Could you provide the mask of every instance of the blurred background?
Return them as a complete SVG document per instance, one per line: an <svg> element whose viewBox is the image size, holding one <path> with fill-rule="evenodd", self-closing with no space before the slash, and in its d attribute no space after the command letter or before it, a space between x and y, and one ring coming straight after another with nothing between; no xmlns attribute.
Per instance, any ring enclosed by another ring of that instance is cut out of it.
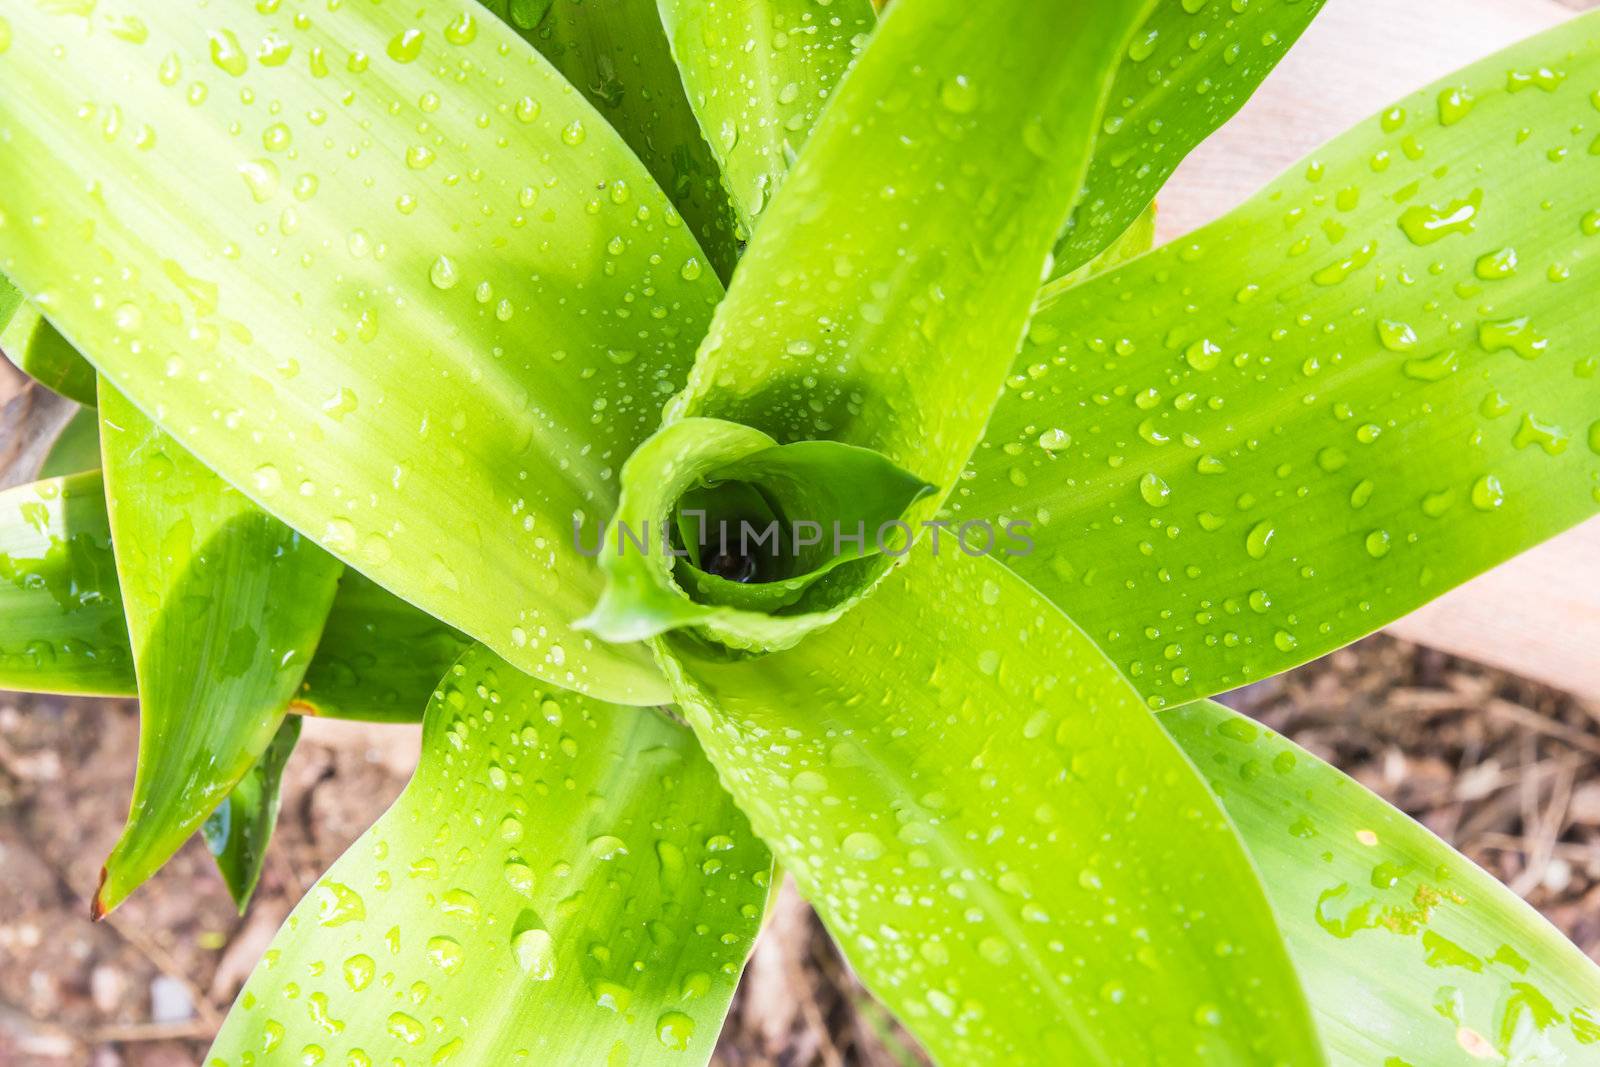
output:
<svg viewBox="0 0 1600 1067"><path fill-rule="evenodd" d="M139 731L134 703L0 693L0 1065L183 1067L198 1064L227 1007L294 902L401 791L415 763L419 730L309 720L284 778L282 815L250 914L240 919L198 839L103 924L88 922L88 896L127 811ZM1600 523L1591 522L1350 649L1222 698L1337 765L1426 824L1529 900L1591 955L1600 959ZM1160 201L1160 239L1172 239L1232 207L1308 151L1407 91L1600 0L1330 0L1322 17L1236 121L1188 160ZM853 979L805 903L786 885L729 1018L715 1062L725 1067L884 1067L927 1062ZM13 431L60 417L63 407L31 390L0 360L0 472L17 463L27 435Z"/></svg>

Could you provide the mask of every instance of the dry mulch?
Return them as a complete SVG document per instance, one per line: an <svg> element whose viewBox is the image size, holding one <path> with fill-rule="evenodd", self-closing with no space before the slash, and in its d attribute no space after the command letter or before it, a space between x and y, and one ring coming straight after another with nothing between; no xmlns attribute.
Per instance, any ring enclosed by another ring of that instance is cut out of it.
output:
<svg viewBox="0 0 1600 1067"><path fill-rule="evenodd" d="M177 1067L200 1063L209 1035L289 907L403 787L414 733L370 735L372 743L308 736L289 765L280 827L252 913L237 918L203 848L195 841L105 924L88 923L86 899L127 807L138 721L131 703L0 694L0 992L0 1062L9 1064ZM1591 955L1600 955L1600 710L1539 685L1388 638L1377 636L1290 674L1232 694L1228 701L1333 762L1413 814L1527 897ZM802 901L789 890L781 900L730 1015L715 1061L724 1067L896 1067L926 1062L887 1016L866 997Z"/></svg>

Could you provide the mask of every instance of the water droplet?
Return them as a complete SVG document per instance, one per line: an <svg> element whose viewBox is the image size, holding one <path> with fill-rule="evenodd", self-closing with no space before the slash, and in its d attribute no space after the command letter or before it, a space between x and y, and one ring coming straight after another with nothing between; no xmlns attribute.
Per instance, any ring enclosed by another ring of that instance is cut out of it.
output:
<svg viewBox="0 0 1600 1067"><path fill-rule="evenodd" d="M233 77L240 77L247 71L248 59L237 38L230 29L212 30L208 35L211 61L221 70Z"/></svg>
<svg viewBox="0 0 1600 1067"><path fill-rule="evenodd" d="M695 1026L693 1019L682 1012L669 1011L659 1017L656 1030L659 1042L666 1048L677 1051L686 1050L694 1032Z"/></svg>
<svg viewBox="0 0 1600 1067"><path fill-rule="evenodd" d="M1164 507L1170 503L1170 487L1167 482L1153 472L1148 472L1141 477L1139 485L1140 494L1146 503L1152 507Z"/></svg>
<svg viewBox="0 0 1600 1067"><path fill-rule="evenodd" d="M1518 257L1515 249L1508 246L1497 251L1486 253L1477 260L1474 270L1477 277L1483 280L1501 280L1514 275L1518 265Z"/></svg>
<svg viewBox="0 0 1600 1067"><path fill-rule="evenodd" d="M1442 90L1438 97L1437 105L1440 124L1444 126L1451 126L1465 118L1471 111L1476 101L1472 93L1462 86Z"/></svg>
<svg viewBox="0 0 1600 1067"><path fill-rule="evenodd" d="M1420 246L1430 245L1450 235L1470 233L1475 229L1477 216L1482 206L1483 190L1474 190L1467 198L1454 200L1444 207L1432 205L1415 205L1402 213L1399 225L1413 243Z"/></svg>
<svg viewBox="0 0 1600 1067"><path fill-rule="evenodd" d="M454 287L460 280L460 272L458 266L449 256L441 254L435 260L430 268L430 280L435 287L441 290L448 290Z"/></svg>
<svg viewBox="0 0 1600 1067"><path fill-rule="evenodd" d="M1490 474L1479 478L1472 487L1470 496L1473 506L1481 511L1487 512L1496 510L1503 505L1505 498L1504 490L1497 476Z"/></svg>
<svg viewBox="0 0 1600 1067"><path fill-rule="evenodd" d="M1038 438L1038 446L1045 451L1053 453L1070 447L1072 439L1070 433L1060 428L1046 431Z"/></svg>
<svg viewBox="0 0 1600 1067"><path fill-rule="evenodd" d="M449 43L460 46L468 45L474 40L477 34L477 24L473 15L467 11L463 11L447 25L444 31L444 36Z"/></svg>
<svg viewBox="0 0 1600 1067"><path fill-rule="evenodd" d="M410 63L420 56L424 38L423 31L410 27L393 37L388 44L386 51L390 58L400 63Z"/></svg>
<svg viewBox="0 0 1600 1067"><path fill-rule="evenodd" d="M541 927L529 927L515 934L511 942L512 951L519 968L526 977L533 981L548 981L555 976L556 953L552 937L549 932Z"/></svg>
<svg viewBox="0 0 1600 1067"><path fill-rule="evenodd" d="M1190 344L1185 353L1185 358L1188 364L1195 370L1204 372L1215 369L1220 361L1222 353L1220 348L1207 339L1203 339Z"/></svg>
<svg viewBox="0 0 1600 1067"><path fill-rule="evenodd" d="M957 75L944 81L940 88L940 101L944 108L956 114L969 114L975 110L978 103L977 90L966 75Z"/></svg>
<svg viewBox="0 0 1600 1067"><path fill-rule="evenodd" d="M396 1011L389 1016L387 1022L387 1029L389 1033L408 1044L413 1045L420 1043L426 1035L424 1025L413 1017L403 1012Z"/></svg>
<svg viewBox="0 0 1600 1067"><path fill-rule="evenodd" d="M459 942L447 936L433 936L426 942L425 951L427 958L437 967L446 974L455 974L465 962L465 951Z"/></svg>
<svg viewBox="0 0 1600 1067"><path fill-rule="evenodd" d="M858 831L850 834L843 840L841 847L846 856L858 861L870 862L882 857L884 850L881 840L873 833L865 831Z"/></svg>
<svg viewBox="0 0 1600 1067"><path fill-rule="evenodd" d="M1391 545L1391 538L1389 532L1382 530L1374 530L1365 537L1365 547L1368 555L1375 559L1382 558L1390 553Z"/></svg>
<svg viewBox="0 0 1600 1067"><path fill-rule="evenodd" d="M323 926L334 927L365 918L364 902L358 894L347 886L333 881L324 881L317 886L315 891L318 923Z"/></svg>
<svg viewBox="0 0 1600 1067"><path fill-rule="evenodd" d="M1246 537L1246 547L1248 555L1254 559L1263 559L1267 554L1276 532L1274 524L1269 520L1263 520L1252 527Z"/></svg>
<svg viewBox="0 0 1600 1067"><path fill-rule="evenodd" d="M586 131L581 119L575 119L564 128L561 135L564 143L575 147L582 144L586 138Z"/></svg>

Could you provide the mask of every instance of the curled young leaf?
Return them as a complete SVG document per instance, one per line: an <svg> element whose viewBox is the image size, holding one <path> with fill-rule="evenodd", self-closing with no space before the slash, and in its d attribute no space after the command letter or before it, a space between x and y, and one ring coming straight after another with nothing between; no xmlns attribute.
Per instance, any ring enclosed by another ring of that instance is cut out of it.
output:
<svg viewBox="0 0 1600 1067"><path fill-rule="evenodd" d="M1038 551L1009 563L1081 624L1155 705L1174 705L1285 670L1370 632L1489 567L1600 511L1600 356L1600 209L1593 196L1600 160L1594 149L1595 86L1600 84L1600 15L1586 15L1492 57L1408 98L1330 145L1234 213L1180 241L1075 287L1048 291L954 508L957 514L1031 522Z"/></svg>
<svg viewBox="0 0 1600 1067"><path fill-rule="evenodd" d="M1345 1064L1423 1064L1492 1061L1514 1064L1588 1062L1600 1042L1600 969L1521 898L1415 822L1345 775L1287 740L1219 705L1200 702L1161 715L1159 721L1208 778L1258 867L1331 1058Z"/></svg>
<svg viewBox="0 0 1600 1067"><path fill-rule="evenodd" d="M228 1015L207 1062L232 1067L290 1054L335 1063L430 1062L564 1064L610 1062L665 1066L706 1063L760 923L770 886L771 858L721 787L689 731L653 711L605 705L540 684L479 647L469 651L444 679L425 716L421 765L396 804L334 864L290 916Z"/></svg>
<svg viewBox="0 0 1600 1067"><path fill-rule="evenodd" d="M934 489L872 451L834 442L813 441L781 446L764 433L735 423L693 418L673 422L639 448L624 465L620 509L595 548L609 579L598 606L580 625L611 641L640 640L678 627L695 627L715 641L735 648L759 650L789 646L825 621L831 621L862 592L861 576L844 568L877 552L884 528L893 528L915 501Z"/></svg>

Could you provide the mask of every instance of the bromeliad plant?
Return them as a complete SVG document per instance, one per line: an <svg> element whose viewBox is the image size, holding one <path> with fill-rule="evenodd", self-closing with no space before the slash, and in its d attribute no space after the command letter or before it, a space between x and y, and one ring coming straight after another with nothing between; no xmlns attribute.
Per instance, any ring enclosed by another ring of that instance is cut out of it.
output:
<svg viewBox="0 0 1600 1067"><path fill-rule="evenodd" d="M1319 0L897 0L881 20L866 0L387 0L16 0L0 7L0 238L5 352L37 378L99 411L71 425L41 481L0 496L0 684L142 698L134 807L93 902L103 916L201 828L242 908L256 879L300 714L424 722L421 767L402 797L297 907L241 994L212 1051L213 1063L705 1063L760 924L778 863L794 877L869 987L943 1063L1556 1063L1600 1056L1600 974L1504 887L1331 767L1204 697L1319 656L1600 509L1600 17L1580 18L1428 88L1343 137L1221 221L1148 255L1151 201L1184 153L1232 113L1316 14ZM728 547L703 530L773 522L904 535Z"/></svg>

